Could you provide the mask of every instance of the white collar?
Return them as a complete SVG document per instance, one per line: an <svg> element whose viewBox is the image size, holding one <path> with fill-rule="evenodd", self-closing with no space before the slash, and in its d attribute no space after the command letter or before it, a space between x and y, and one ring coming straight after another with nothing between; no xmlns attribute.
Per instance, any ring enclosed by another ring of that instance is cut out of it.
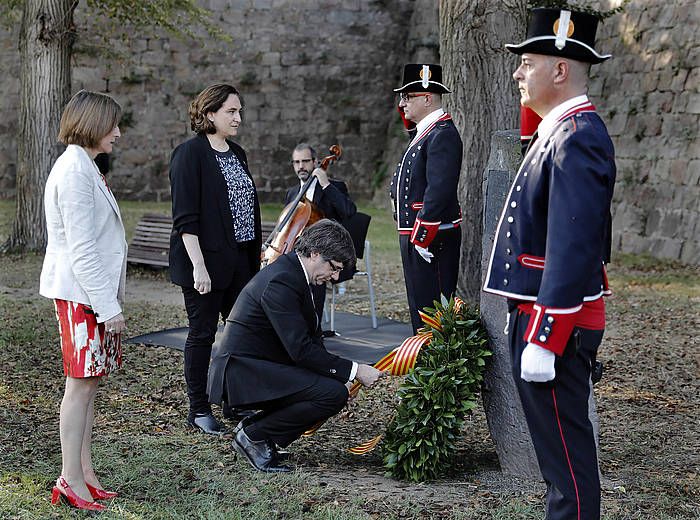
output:
<svg viewBox="0 0 700 520"><path fill-rule="evenodd" d="M297 257L300 263L306 279L307 285L310 285L309 275L308 274L305 267L301 257L298 252L297 255Z"/></svg>
<svg viewBox="0 0 700 520"><path fill-rule="evenodd" d="M539 124L537 130L539 139L546 137L550 134L561 118L565 114L573 108L579 105L584 105L589 102L587 96L584 94L567 100L553 108L542 120Z"/></svg>
<svg viewBox="0 0 700 520"><path fill-rule="evenodd" d="M416 128L416 136L418 136L432 124L445 114L445 112L442 108L438 108L424 117L421 121L417 123Z"/></svg>
<svg viewBox="0 0 700 520"><path fill-rule="evenodd" d="M313 201L315 193L316 185L317 187L318 181L315 177L311 184L307 189L306 193L305 194L305 198L311 201ZM305 182L300 180L300 191L302 186L306 183Z"/></svg>

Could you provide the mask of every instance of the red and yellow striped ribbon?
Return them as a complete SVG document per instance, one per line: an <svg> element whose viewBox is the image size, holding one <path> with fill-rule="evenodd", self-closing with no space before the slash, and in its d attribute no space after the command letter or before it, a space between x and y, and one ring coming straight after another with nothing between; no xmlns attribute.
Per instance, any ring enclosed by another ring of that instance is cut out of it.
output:
<svg viewBox="0 0 700 520"><path fill-rule="evenodd" d="M429 329L442 330L441 319L442 313L438 311L433 318L420 310L419 312L421 319L429 327L420 330L417 334L404 340L400 346L394 349L372 366L378 370L388 372L394 376L402 376L407 374L415 365L419 353L422 347L430 342L432 335ZM350 453L361 455L372 451L379 443L384 435L381 434L358 446L347 449ZM357 395L362 384L355 381L348 391L351 398ZM325 421L321 421L305 432L303 436L311 436L320 428ZM460 299L455 297L455 309L458 310L465 303Z"/></svg>

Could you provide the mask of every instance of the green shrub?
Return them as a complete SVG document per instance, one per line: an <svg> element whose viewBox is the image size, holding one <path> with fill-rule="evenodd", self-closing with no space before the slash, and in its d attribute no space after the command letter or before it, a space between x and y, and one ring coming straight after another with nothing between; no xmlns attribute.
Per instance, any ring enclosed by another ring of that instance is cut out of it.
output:
<svg viewBox="0 0 700 520"><path fill-rule="evenodd" d="M423 347L417 359L415 368L409 372L398 392L401 401L391 422L388 427L383 445L383 456L388 475L396 478L417 482L435 479L448 468L455 449L455 443L464 422L465 414L477 406L477 394L482 380L487 358L491 355L487 345L488 336L481 322L478 309L465 304L459 305L452 299L436 305L435 309L425 309L425 314L438 319L437 328L425 326L433 334L430 342Z"/></svg>

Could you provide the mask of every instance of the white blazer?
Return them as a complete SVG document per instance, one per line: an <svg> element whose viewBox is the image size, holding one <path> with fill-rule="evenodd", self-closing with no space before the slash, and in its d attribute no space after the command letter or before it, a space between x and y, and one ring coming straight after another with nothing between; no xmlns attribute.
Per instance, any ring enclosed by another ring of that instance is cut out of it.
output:
<svg viewBox="0 0 700 520"><path fill-rule="evenodd" d="M58 158L51 171L46 183L44 200L48 237L46 252L40 279L40 294L48 298L66 300L89 305L94 310L98 323L103 323L121 312L125 286L127 246L124 228L116 200L105 184L97 167L84 148L69 144L64 153Z"/></svg>

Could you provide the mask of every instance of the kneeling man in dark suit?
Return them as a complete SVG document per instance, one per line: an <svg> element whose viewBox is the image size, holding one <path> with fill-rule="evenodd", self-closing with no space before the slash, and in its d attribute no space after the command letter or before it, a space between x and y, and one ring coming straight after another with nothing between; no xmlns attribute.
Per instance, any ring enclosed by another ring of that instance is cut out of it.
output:
<svg viewBox="0 0 700 520"><path fill-rule="evenodd" d="M210 368L208 393L212 403L225 401L231 406L262 411L239 424L232 447L258 470L268 472L290 472L289 466L281 464L283 458L277 447L286 447L313 425L338 413L346 404L348 397L348 383L356 378L365 386L373 385L383 373L368 365L360 364L328 353L323 344L310 286L322 284L336 279L343 267L354 264L356 259L351 237L344 227L336 222L324 219L305 230L295 244L295 252L284 255L255 275L241 292L227 320L221 343L215 350Z"/></svg>

